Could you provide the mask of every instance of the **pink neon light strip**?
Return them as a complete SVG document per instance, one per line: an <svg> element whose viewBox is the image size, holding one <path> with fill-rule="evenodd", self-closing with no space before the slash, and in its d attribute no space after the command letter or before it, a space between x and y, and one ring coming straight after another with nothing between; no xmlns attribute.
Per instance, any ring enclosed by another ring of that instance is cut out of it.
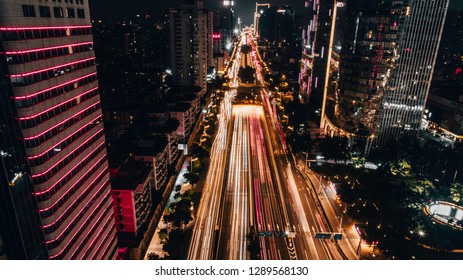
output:
<svg viewBox="0 0 463 280"><path fill-rule="evenodd" d="M51 150L55 148L61 144L62 142L66 141L71 137L76 134L80 131L81 131L81 129L73 133L64 139L59 143L53 146L47 150L38 155L32 156L27 157L28 160L33 159L34 159L43 155L47 153ZM91 123L100 118L101 117L97 117L81 128L85 128L85 127L90 125Z"/></svg>
<svg viewBox="0 0 463 280"><path fill-rule="evenodd" d="M105 231L105 226L109 223L111 219L111 215L110 215L103 225L103 226L95 236L95 237L87 247L87 248L91 248L95 242L97 240L103 236L100 236L104 229ZM84 240L83 239L79 245L78 245L76 249L71 255L71 256L75 254L75 253L82 244ZM84 256L88 254L88 251L84 251L86 252L82 255L81 261L82 260ZM95 253L96 252L100 249L102 244L100 244L100 246L96 249ZM91 257L93 258L93 257L95 254ZM106 240L105 238L103 241ZM110 230L111 232L111 229Z"/></svg>
<svg viewBox="0 0 463 280"><path fill-rule="evenodd" d="M23 77L39 73L51 70L56 69L67 66L75 64L92 60L95 60L95 57L90 57L92 58L85 59L64 64L56 66L38 70L31 72L19 74L15 74L8 76L12 78Z"/></svg>
<svg viewBox="0 0 463 280"><path fill-rule="evenodd" d="M103 251L103 256L105 255L109 248L110 247L111 247L116 239L116 235L114 233L113 237L106 247ZM101 243L100 245L91 258L92 259L94 259L96 255L97 255L104 243ZM114 232L115 232L115 226L113 226L106 236L106 237ZM105 240L107 239L105 238L104 238ZM117 254L114 255L117 256ZM109 219L108 220L109 222Z"/></svg>
<svg viewBox="0 0 463 280"><path fill-rule="evenodd" d="M82 193L83 193L89 189L92 184L98 179L100 175L107 171L108 167L107 167L103 169L88 186ZM65 215L67 211L63 211L63 212L58 218L53 221L53 223L43 226L43 228L47 228L53 225ZM90 200L94 199L95 197L98 193L103 187L102 185L99 190L96 192L94 194L91 198ZM53 207L54 206L51 206L46 209L41 209L40 212L46 211L47 210ZM53 204L55 205L61 198L65 196L65 194L64 194ZM78 216L77 214L76 216Z"/></svg>
<svg viewBox="0 0 463 280"><path fill-rule="evenodd" d="M22 139L25 140L29 140L40 137L41 136L46 133L62 124L66 122L72 118L76 117L77 115L90 108L93 106L95 106L101 102L99 101L91 105L86 108L75 114L69 118L48 129L41 133L37 135L25 138Z"/></svg>
<svg viewBox="0 0 463 280"><path fill-rule="evenodd" d="M41 176L45 174L51 170L61 162L62 161L59 161L45 171L39 174L36 174L32 175L32 178L35 178ZM72 153L79 149L82 146L86 143L89 141L87 141L76 147L73 151L69 152ZM89 138L92 138L97 134L103 130L101 129L96 133ZM104 142L98 146L100 146L104 144L106 142L102 141Z"/></svg>
<svg viewBox="0 0 463 280"><path fill-rule="evenodd" d="M0 31L7 31L26 30L35 30L54 29L63 29L86 28L91 28L91 25L83 25L81 26L55 26L51 27L47 26L27 27L0 27Z"/></svg>
<svg viewBox="0 0 463 280"><path fill-rule="evenodd" d="M52 148L51 148L44 152L39 155L33 156L34 157L29 157L27 158L28 160L37 158L47 153L52 149L54 149L54 147L57 147L55 146ZM95 133L92 137L99 132L103 130L104 129L100 129L97 133ZM68 137L67 137L66 140L70 138ZM80 138L79 136L78 140Z"/></svg>
<svg viewBox="0 0 463 280"><path fill-rule="evenodd" d="M48 112L71 101L82 96L98 89L98 86L85 92L79 95L78 95L73 98L69 100L64 101L58 104L43 111L39 113L35 114L31 116L25 117L20 117L19 119L20 121L27 120L34 118L40 115Z"/></svg>
<svg viewBox="0 0 463 280"><path fill-rule="evenodd" d="M73 44L63 45L52 47L42 48L26 50L18 51L9 51L2 53L1 51L0 54L5 54L9 55L16 54L24 54L33 52L44 51L49 50L62 48L73 47L78 46L92 44L93 46L93 42L89 41L90 42L86 42L77 44Z"/></svg>
<svg viewBox="0 0 463 280"><path fill-rule="evenodd" d="M72 169L69 171L59 180L49 188L46 190L39 192L34 193L34 195L38 196L50 191L52 189L59 183L62 178L66 177L69 173L73 171L73 169ZM92 168L102 160L106 157L106 154L99 159L97 161L92 167ZM81 162L85 160L89 157L91 153L85 157ZM94 152L96 150L95 148ZM86 174L89 172L85 173Z"/></svg>
<svg viewBox="0 0 463 280"><path fill-rule="evenodd" d="M73 83L84 79L97 74L98 73L94 72L85 76L80 77L70 81L67 81L63 83L53 87L45 89L41 91L31 94L23 96L14 97L15 100L20 100L28 98L33 97L40 94L45 92L51 90L64 86L64 85Z"/></svg>
<svg viewBox="0 0 463 280"><path fill-rule="evenodd" d="M77 234L82 228L86 221L90 219L93 215L94 213L104 201L103 199L94 209L94 210L89 216L85 222L80 226L74 234L69 240L70 242ZM65 244L63 249L58 253L52 256L50 256L50 259L56 258L58 256L65 250L69 243L69 242ZM46 241L46 245L47 244L60 238L64 233L64 230L58 237L52 240L48 241ZM105 213L108 208L106 208L106 209L96 220L96 221L100 221L100 220ZM102 184L104 185L110 180L108 179ZM109 195L109 194L111 190L109 190L105 195L105 196ZM112 206L110 202L110 205L107 206L110 207ZM111 218L110 216L108 219Z"/></svg>
<svg viewBox="0 0 463 280"><path fill-rule="evenodd" d="M66 227L57 237L51 240L46 241L45 243L48 244L55 241L61 237L64 233L68 227ZM88 216L87 220L91 218L96 210L101 206L104 201L104 199L100 201L98 205L94 208L93 209L92 213ZM105 187L105 186L109 181L110 179L108 178L107 180L102 183L99 189L100 190ZM110 194L111 189L105 194L102 196L105 197ZM84 222L74 235L73 237L74 237L76 233L80 230L85 222ZM73 217L75 218L66 225L70 226L68 225L78 217ZM88 204L90 201L87 202L87 203ZM59 254L59 253L55 255L55 256ZM66 245L65 248L67 245L66 243ZM82 208L84 208L83 206Z"/></svg>
<svg viewBox="0 0 463 280"><path fill-rule="evenodd" d="M47 150L38 155L32 156L27 157L27 160L31 160L42 156L50 151L55 148L61 145L61 143L66 141L74 135L78 133L81 130L79 130L70 135L64 139L59 143L53 146ZM90 125L90 123L95 121L96 120L100 118L98 117L96 118L86 125L81 128L83 128L89 125ZM80 138L79 136L78 140Z"/></svg>

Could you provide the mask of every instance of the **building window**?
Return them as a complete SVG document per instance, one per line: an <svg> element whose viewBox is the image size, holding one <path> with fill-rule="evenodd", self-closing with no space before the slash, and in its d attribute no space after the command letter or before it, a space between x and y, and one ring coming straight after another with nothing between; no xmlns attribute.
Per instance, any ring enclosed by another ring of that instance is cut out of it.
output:
<svg viewBox="0 0 463 280"><path fill-rule="evenodd" d="M77 9L77 14L78 18L85 18L85 10L83 9Z"/></svg>
<svg viewBox="0 0 463 280"><path fill-rule="evenodd" d="M77 9L77 17L80 18L85 18L85 10L83 9Z"/></svg>
<svg viewBox="0 0 463 280"><path fill-rule="evenodd" d="M36 17L35 7L32 5L22 5L22 8L24 17Z"/></svg>
<svg viewBox="0 0 463 280"><path fill-rule="evenodd" d="M50 18L51 16L50 8L46 6L39 6L39 8L40 16L43 17Z"/></svg>
<svg viewBox="0 0 463 280"><path fill-rule="evenodd" d="M64 13L63 8L59 7L54 7L54 14L55 18L64 18Z"/></svg>
<svg viewBox="0 0 463 280"><path fill-rule="evenodd" d="M66 8L67 13L67 17L70 18L75 18L75 10L72 8Z"/></svg>

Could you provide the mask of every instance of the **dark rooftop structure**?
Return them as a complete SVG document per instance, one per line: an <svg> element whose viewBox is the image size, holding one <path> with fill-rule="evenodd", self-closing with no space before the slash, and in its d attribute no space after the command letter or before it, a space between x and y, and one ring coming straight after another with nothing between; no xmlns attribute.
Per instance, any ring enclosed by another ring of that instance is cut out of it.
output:
<svg viewBox="0 0 463 280"><path fill-rule="evenodd" d="M111 181L112 189L116 190L120 189L129 190L135 190L138 186L144 182L151 171L153 170L151 164L141 161L136 161L134 158L130 157L117 172L118 173L112 176Z"/></svg>
<svg viewBox="0 0 463 280"><path fill-rule="evenodd" d="M136 141L136 145L133 146L130 150L131 155L136 156L156 156L165 149L166 146L168 142L167 137L163 136L155 136L151 137L147 136L140 139Z"/></svg>

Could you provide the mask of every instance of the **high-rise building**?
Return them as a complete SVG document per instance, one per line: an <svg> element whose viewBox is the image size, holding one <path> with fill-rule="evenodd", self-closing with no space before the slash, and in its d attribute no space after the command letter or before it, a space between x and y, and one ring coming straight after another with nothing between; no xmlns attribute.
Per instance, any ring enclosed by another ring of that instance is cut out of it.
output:
<svg viewBox="0 0 463 280"><path fill-rule="evenodd" d="M39 1L1 0L0 5L0 148L1 152L0 179L0 230L7 259L113 259L117 257L117 241L112 202L99 92L88 1L81 0L69 1Z"/></svg>
<svg viewBox="0 0 463 280"><path fill-rule="evenodd" d="M335 17L336 0L323 1L309 0L305 2L304 25L302 33L302 44L301 69L299 79L301 101L309 106L309 112L319 128L324 97L325 81L331 48L333 43L330 39L332 38L332 28L335 23L334 15Z"/></svg>
<svg viewBox="0 0 463 280"><path fill-rule="evenodd" d="M328 117L334 124L357 140L366 152L375 146L382 146L391 140L404 140L413 141L421 127L421 121L424 110L448 6L448 0L423 1L419 0L399 0L377 1L365 0L355 1L347 1L344 40L341 52L339 79L339 89L335 94L333 115Z"/></svg>
<svg viewBox="0 0 463 280"><path fill-rule="evenodd" d="M170 29L170 52L173 80L174 85L185 87L200 86L204 92L207 87L207 74L209 67L214 66L213 55L213 44L212 40L213 28L213 16L212 11L204 10L202 1L186 0L180 9L172 9L169 11Z"/></svg>
<svg viewBox="0 0 463 280"><path fill-rule="evenodd" d="M272 42L276 42L277 44L281 42L286 43L293 43L296 37L295 30L295 11L291 7L287 5L277 6L266 6L266 4L262 4L262 6L257 7L257 13L258 34L261 39Z"/></svg>
<svg viewBox="0 0 463 280"><path fill-rule="evenodd" d="M222 11L221 13L220 32L222 35L222 42L226 49L230 51L232 47L234 32L235 27L234 8L234 1L223 0Z"/></svg>

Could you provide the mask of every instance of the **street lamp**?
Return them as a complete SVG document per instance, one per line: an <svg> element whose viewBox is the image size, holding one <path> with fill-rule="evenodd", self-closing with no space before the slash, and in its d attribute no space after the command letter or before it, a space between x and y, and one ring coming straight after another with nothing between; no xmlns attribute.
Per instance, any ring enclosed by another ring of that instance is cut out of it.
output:
<svg viewBox="0 0 463 280"><path fill-rule="evenodd" d="M256 2L256 7L254 15L254 33L256 37L259 37L258 25L259 23L260 13L258 11L258 7L260 6L264 6L268 8L270 8L270 4L268 3L266 3L260 4ZM263 11L262 12L263 14Z"/></svg>
<svg viewBox="0 0 463 280"><path fill-rule="evenodd" d="M346 206L344 206L344 208L341 213L339 225L339 233L342 233L342 226L343 216L345 212L346 214Z"/></svg>

